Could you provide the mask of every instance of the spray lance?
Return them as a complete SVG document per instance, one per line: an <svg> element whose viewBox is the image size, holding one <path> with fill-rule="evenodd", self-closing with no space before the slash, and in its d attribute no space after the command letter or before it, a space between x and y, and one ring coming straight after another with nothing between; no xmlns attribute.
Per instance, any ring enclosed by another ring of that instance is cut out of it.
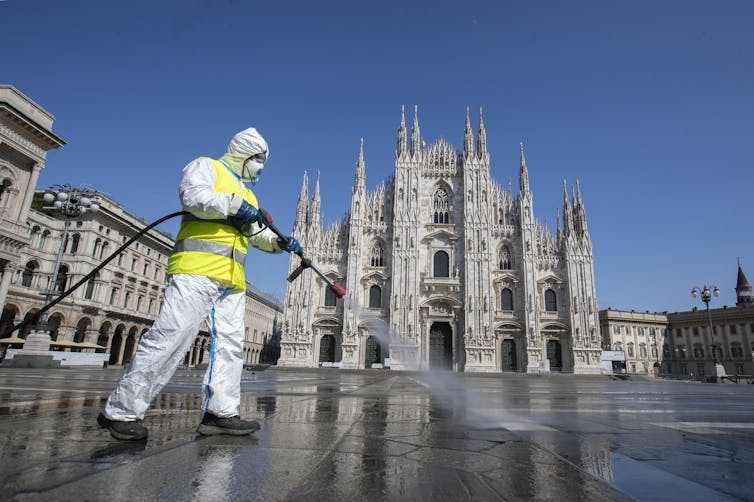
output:
<svg viewBox="0 0 754 502"><path fill-rule="evenodd" d="M41 308L27 319L10 328L5 334L8 336L15 331L37 322L42 315L72 293L91 278L130 245L150 230L161 223L177 216L190 215L189 211L179 211L167 215L155 221L137 233L106 258L95 268L67 290L59 296ZM333 283L317 269L312 265L311 260L300 254L301 264L288 278L288 282L292 281L302 272L304 268L311 268L325 280L329 287L335 294L339 298L343 297L346 293L345 289L338 285ZM259 209L260 214L263 216L265 224L279 237L286 241L287 239L272 223L272 218L264 209Z"/></svg>
<svg viewBox="0 0 754 502"><path fill-rule="evenodd" d="M287 278L288 282L293 282L306 268L310 268L325 281L330 290L334 293L337 298L341 298L345 296L346 290L341 286L333 282L318 269L313 264L310 258L306 257L303 253L297 253L300 259L300 264ZM273 224L271 215L262 209L258 210L263 219L265 225L269 228L280 238L287 243L287 237Z"/></svg>

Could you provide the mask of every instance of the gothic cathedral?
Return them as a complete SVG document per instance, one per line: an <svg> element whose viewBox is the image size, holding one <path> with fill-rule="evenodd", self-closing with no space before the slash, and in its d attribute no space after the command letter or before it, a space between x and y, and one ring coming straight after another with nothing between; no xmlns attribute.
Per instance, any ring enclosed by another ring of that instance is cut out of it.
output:
<svg viewBox="0 0 754 502"><path fill-rule="evenodd" d="M459 151L442 138L428 146L420 138L417 106L409 139L402 108L393 175L367 192L362 139L357 163L349 213L325 229L320 214L319 174L311 200L308 194L308 179L305 172L293 231L310 257L330 280L346 287L347 295L339 300L313 271L307 270L286 288L280 366L331 366L343 368L442 369L471 372L548 372L599 373L601 349L592 249L583 202L578 188L569 196L564 181L564 201L555 236L535 217L526 161L521 147L518 196L491 178L486 133L481 112L475 143L467 109L463 151ZM298 266L299 257L291 256L289 273Z"/></svg>

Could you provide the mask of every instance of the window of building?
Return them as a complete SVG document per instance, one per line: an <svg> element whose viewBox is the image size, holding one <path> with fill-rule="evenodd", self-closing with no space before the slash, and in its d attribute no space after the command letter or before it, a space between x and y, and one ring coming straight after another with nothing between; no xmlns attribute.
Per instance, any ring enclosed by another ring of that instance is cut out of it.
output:
<svg viewBox="0 0 754 502"><path fill-rule="evenodd" d="M693 349L694 357L697 358L704 358L704 349L702 345L700 344L694 344Z"/></svg>
<svg viewBox="0 0 754 502"><path fill-rule="evenodd" d="M154 299L150 298L149 300L148 307L148 313L152 314L153 312L154 303Z"/></svg>
<svg viewBox="0 0 754 502"><path fill-rule="evenodd" d="M41 235L39 241L39 243L37 249L40 250L44 250L45 243L50 234L50 230L45 230Z"/></svg>
<svg viewBox="0 0 754 502"><path fill-rule="evenodd" d="M741 363L736 363L735 366L737 375L741 375L744 374L744 365Z"/></svg>
<svg viewBox="0 0 754 502"><path fill-rule="evenodd" d="M94 291L95 285L95 281L98 275L99 274L95 274L95 276L90 279L87 283L87 284L84 297L88 300L92 300Z"/></svg>
<svg viewBox="0 0 754 502"><path fill-rule="evenodd" d="M512 290L508 288L504 288L501 293L501 310L508 311L514 310L513 301L513 297Z"/></svg>
<svg viewBox="0 0 754 502"><path fill-rule="evenodd" d="M735 324L731 324L730 327L730 333L733 334L737 334L737 329Z"/></svg>
<svg viewBox="0 0 754 502"><path fill-rule="evenodd" d="M41 234L41 229L39 226L35 226L31 229L30 236L30 246L33 246L32 247L36 244L40 234Z"/></svg>
<svg viewBox="0 0 754 502"><path fill-rule="evenodd" d="M59 268L57 276L55 279L55 283L54 290L60 293L64 292L68 279L68 266L63 265Z"/></svg>
<svg viewBox="0 0 754 502"><path fill-rule="evenodd" d="M382 291L379 285L371 285L369 293L369 308L374 308L376 309L381 308L381 297Z"/></svg>
<svg viewBox="0 0 754 502"><path fill-rule="evenodd" d="M332 290L327 286L325 286L324 305L324 306L329 307L335 307L336 305L337 298Z"/></svg>
<svg viewBox="0 0 754 502"><path fill-rule="evenodd" d="M657 358L658 356L658 349L656 345L652 345L651 348L651 353L653 358Z"/></svg>
<svg viewBox="0 0 754 502"><path fill-rule="evenodd" d="M628 343L627 346L627 353L629 357L634 357L634 344L632 343Z"/></svg>
<svg viewBox="0 0 754 502"><path fill-rule="evenodd" d="M644 336L644 327L638 327L638 335L640 336Z"/></svg>
<svg viewBox="0 0 754 502"><path fill-rule="evenodd" d="M697 327L694 327L693 330L693 336L699 336L699 331Z"/></svg>
<svg viewBox="0 0 754 502"><path fill-rule="evenodd" d="M622 351L623 349L622 344L621 342L617 342L614 344L616 352L617 351Z"/></svg>
<svg viewBox="0 0 754 502"><path fill-rule="evenodd" d="M433 222L437 224L445 224L449 223L450 200L446 191L444 188L438 188L434 194L433 211Z"/></svg>
<svg viewBox="0 0 754 502"><path fill-rule="evenodd" d="M676 337L678 338L682 338L682 332L680 328L679 328L677 329L676 330Z"/></svg>
<svg viewBox="0 0 754 502"><path fill-rule="evenodd" d="M499 257L499 269L504 270L508 270L512 269L512 262L510 250L507 245L500 246Z"/></svg>
<svg viewBox="0 0 754 502"><path fill-rule="evenodd" d="M117 299L118 289L116 288L112 288L111 291L109 302L109 304L113 305Z"/></svg>
<svg viewBox="0 0 754 502"><path fill-rule="evenodd" d="M118 258L118 266L121 267L122 267L122 265L124 257L124 253L121 253Z"/></svg>
<svg viewBox="0 0 754 502"><path fill-rule="evenodd" d="M143 274L142 274L145 278L148 274L149 270L149 263L144 263L143 270Z"/></svg>
<svg viewBox="0 0 754 502"><path fill-rule="evenodd" d="M137 295L137 300L136 311L139 312L141 311L143 302L143 296L139 295L138 297Z"/></svg>
<svg viewBox="0 0 754 502"><path fill-rule="evenodd" d="M38 266L36 262L30 261L26 265L23 271L22 276L22 281L21 285L24 287L31 287L35 271L37 270Z"/></svg>
<svg viewBox="0 0 754 502"><path fill-rule="evenodd" d="M124 308L128 308L128 307L130 303L131 293L127 291L125 294L123 305Z"/></svg>
<svg viewBox="0 0 754 502"><path fill-rule="evenodd" d="M679 359L686 359L686 349L684 345L679 345L676 349L677 354Z"/></svg>
<svg viewBox="0 0 754 502"><path fill-rule="evenodd" d="M557 299L555 291L551 289L547 289L545 292L545 310L548 312L557 312Z"/></svg>
<svg viewBox="0 0 754 502"><path fill-rule="evenodd" d="M647 357L647 351L646 346L645 344L641 344L639 353L640 357L645 358Z"/></svg>
<svg viewBox="0 0 754 502"><path fill-rule="evenodd" d="M72 236L70 248L70 254L76 254L76 251L77 253L80 242L80 234L77 233Z"/></svg>
<svg viewBox="0 0 754 502"><path fill-rule="evenodd" d="M11 180L6 178L0 184L0 203L5 203L2 205L7 206L7 201L5 197L4 197L6 193L10 193L9 190L12 185L12 184Z"/></svg>
<svg viewBox="0 0 754 502"><path fill-rule="evenodd" d="M434 255L433 263L434 267L433 269L434 277L449 277L449 255L444 251L437 251Z"/></svg>
<svg viewBox="0 0 754 502"><path fill-rule="evenodd" d="M743 358L743 349L740 343L738 342L732 342L730 348L731 352L731 356L735 358Z"/></svg>
<svg viewBox="0 0 754 502"><path fill-rule="evenodd" d="M698 375L696 375L700 378L703 378L705 375L705 365L702 363L698 363L697 365L697 369Z"/></svg>
<svg viewBox="0 0 754 502"><path fill-rule="evenodd" d="M615 325L613 327L613 334L618 334L620 333L620 329L619 326Z"/></svg>
<svg viewBox="0 0 754 502"><path fill-rule="evenodd" d="M133 258L132 261L131 268L131 272L135 272L137 266L138 260L138 258Z"/></svg>
<svg viewBox="0 0 754 502"><path fill-rule="evenodd" d="M370 266L375 267L383 267L384 265L383 257L384 253L384 249L380 241L375 241L372 246L370 253Z"/></svg>

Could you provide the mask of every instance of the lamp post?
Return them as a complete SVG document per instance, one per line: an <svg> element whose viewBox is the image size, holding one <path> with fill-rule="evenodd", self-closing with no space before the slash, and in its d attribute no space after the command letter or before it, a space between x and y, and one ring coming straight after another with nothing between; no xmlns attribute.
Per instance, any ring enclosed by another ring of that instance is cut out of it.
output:
<svg viewBox="0 0 754 502"><path fill-rule="evenodd" d="M58 212L63 216L64 226L59 249L56 258L50 283L45 294L45 303L49 303L53 298L58 285L58 277L62 256L65 250L71 220L76 218L87 212L97 212L100 208L100 199L97 191L87 187L73 187L67 183L62 185L54 185L47 189L43 197L44 202L48 204L42 208ZM49 336L46 312L39 318L36 328L37 332L44 332Z"/></svg>
<svg viewBox="0 0 754 502"><path fill-rule="evenodd" d="M716 297L719 296L719 289L715 286L708 286L706 285L702 288L694 287L691 292L691 297L696 298L701 295L701 301L705 303L708 320L708 324L711 340L711 349L713 358L713 362L717 379L726 375L724 366L718 361L715 340L715 336L712 324L709 306L712 295Z"/></svg>

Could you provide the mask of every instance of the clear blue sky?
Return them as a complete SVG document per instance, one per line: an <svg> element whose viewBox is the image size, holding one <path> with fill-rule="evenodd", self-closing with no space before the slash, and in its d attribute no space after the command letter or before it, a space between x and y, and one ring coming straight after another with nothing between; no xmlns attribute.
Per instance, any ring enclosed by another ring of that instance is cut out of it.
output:
<svg viewBox="0 0 754 502"><path fill-rule="evenodd" d="M580 181L594 247L599 308L678 311L700 304L688 295L692 286L714 283L722 290L716 305L735 305L736 257L741 257L749 279L754 281L754 21L752 1L516 2L386 2L274 2L187 0L154 1L8 0L0 2L0 82L13 85L55 115L54 131L69 143L50 154L39 187L62 182L93 184L148 221L178 209L177 185L182 167L198 155L220 156L234 132L255 125L269 141L272 155L255 193L283 229L291 229L303 171L321 171L322 207L327 223L347 212L360 136L365 138L368 188L391 174L401 104L419 106L422 135L430 143L442 135L460 149L466 108L484 108L494 178L517 187L518 142L525 142L536 216L555 228L555 215L562 202L562 180ZM285 290L286 257L251 255L248 277L261 288L282 298ZM177 223L162 228L175 234Z"/></svg>

